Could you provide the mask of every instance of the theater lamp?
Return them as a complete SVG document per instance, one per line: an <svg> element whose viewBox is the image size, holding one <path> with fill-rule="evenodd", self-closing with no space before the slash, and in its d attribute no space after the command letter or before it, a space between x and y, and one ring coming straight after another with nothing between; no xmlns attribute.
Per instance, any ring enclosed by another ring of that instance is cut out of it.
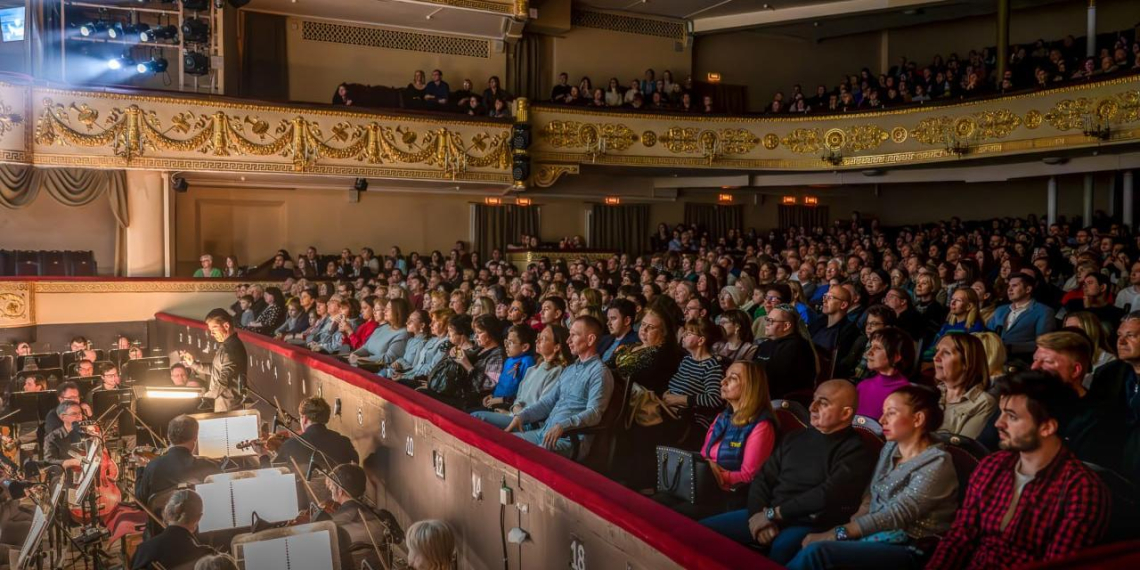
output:
<svg viewBox="0 0 1140 570"><path fill-rule="evenodd" d="M187 18L183 21L182 30L184 41L190 43L202 43L206 42L209 36L209 26L205 20L200 18Z"/></svg>
<svg viewBox="0 0 1140 570"><path fill-rule="evenodd" d="M608 196L604 198L604 204L613 206L620 205L621 201L619 197L613 196Z"/></svg>
<svg viewBox="0 0 1140 570"><path fill-rule="evenodd" d="M93 37L106 30L108 26L107 23L101 20L97 20L83 24L79 28L79 33L84 37Z"/></svg>
<svg viewBox="0 0 1140 570"><path fill-rule="evenodd" d="M108 60L107 64L109 69L116 70L128 69L135 66L135 63L129 54L124 54L118 57Z"/></svg>
<svg viewBox="0 0 1140 570"><path fill-rule="evenodd" d="M781 205L794 205L798 202L796 196L792 195L783 196L781 200Z"/></svg>
<svg viewBox="0 0 1140 570"><path fill-rule="evenodd" d="M168 67L168 60L161 57L154 57L150 61L137 63L136 70L139 74L152 73L161 73L166 71Z"/></svg>
<svg viewBox="0 0 1140 570"><path fill-rule="evenodd" d="M163 399L196 399L201 397L201 390L194 388L164 387L147 387L142 395L144 398Z"/></svg>
<svg viewBox="0 0 1140 570"><path fill-rule="evenodd" d="M150 30L150 25L143 23L139 23L126 26L116 25L108 29L108 34L112 39L116 39L138 43L142 41L142 34Z"/></svg>
<svg viewBox="0 0 1140 570"><path fill-rule="evenodd" d="M160 26L151 29L140 31L139 36L140 40L145 43L151 43L160 40L169 40L177 38L178 28L173 25Z"/></svg>
<svg viewBox="0 0 1140 570"><path fill-rule="evenodd" d="M210 65L209 57L199 52L187 51L184 56L183 63L185 73L192 75L205 75L209 73Z"/></svg>

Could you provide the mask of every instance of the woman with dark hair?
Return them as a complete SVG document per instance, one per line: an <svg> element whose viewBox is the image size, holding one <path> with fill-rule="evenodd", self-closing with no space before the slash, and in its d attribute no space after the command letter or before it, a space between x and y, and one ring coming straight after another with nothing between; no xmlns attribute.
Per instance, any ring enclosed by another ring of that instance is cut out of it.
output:
<svg viewBox="0 0 1140 570"><path fill-rule="evenodd" d="M910 384L904 372L911 367L915 359L915 343L903 330L893 327L887 327L870 334L866 355L867 369L875 374L855 385L859 395L857 414L878 420L881 413L884 399L894 390Z"/></svg>
<svg viewBox="0 0 1140 570"><path fill-rule="evenodd" d="M222 276L225 278L236 278L244 276L245 273L245 269L239 265L238 258L234 255L230 255L225 258L225 266L222 271Z"/></svg>
<svg viewBox="0 0 1140 570"><path fill-rule="evenodd" d="M341 324L340 329L345 335L345 342L351 350L356 350L362 347L379 325L382 318L376 318L374 306L377 300L375 296L369 295L360 300L361 306L360 313L361 323L353 329L348 321Z"/></svg>
<svg viewBox="0 0 1140 570"><path fill-rule="evenodd" d="M293 273L295 278L302 279L313 279L317 277L315 268L307 257L299 256L297 259Z"/></svg>
<svg viewBox="0 0 1140 570"><path fill-rule="evenodd" d="M757 346L754 342L754 338L750 319L744 311L736 309L726 311L719 316L717 321L723 331L723 340L714 346L714 352L721 362L722 366L727 366L733 362L742 360L747 361L753 360Z"/></svg>
<svg viewBox="0 0 1140 570"><path fill-rule="evenodd" d="M482 410L471 413L474 417L503 429L509 425L512 418L527 406L535 403L554 386L563 369L573 360L567 345L569 334L568 330L560 325L554 324L546 327L536 336L535 351L538 361L532 366L528 368L520 384L509 413L505 411Z"/></svg>
<svg viewBox="0 0 1140 570"><path fill-rule="evenodd" d="M281 290L276 287L267 287L265 291L264 299L267 304L266 308L246 327L249 331L261 334L270 334L278 328L284 321L286 317L284 307L285 299Z"/></svg>
<svg viewBox="0 0 1140 570"><path fill-rule="evenodd" d="M952 458L934 434L943 421L937 389L909 384L892 392L884 400L880 416L886 443L882 449L861 507L848 523L831 530L810 534L803 541L804 548L786 566L792 570L839 568L849 569L920 568L924 560L920 551L914 547L919 541L942 535L951 528L958 505L958 480Z"/></svg>
<svg viewBox="0 0 1140 570"><path fill-rule="evenodd" d="M470 408L478 405L484 395L488 395L498 382L503 370L504 357L502 328L493 314L482 314L473 320L473 327L475 347L471 350L457 352L453 357L454 361L467 372L471 392L464 400L461 408Z"/></svg>
<svg viewBox="0 0 1140 570"><path fill-rule="evenodd" d="M500 87L500 81L498 76L492 76L488 79L487 86L483 93L483 102L487 107L491 107L494 101L500 99L508 103L515 98L512 95Z"/></svg>
<svg viewBox="0 0 1140 570"><path fill-rule="evenodd" d="M332 105L340 105L351 106L353 102L350 96L348 83L341 83L337 88L332 99Z"/></svg>
<svg viewBox="0 0 1140 570"><path fill-rule="evenodd" d="M898 317L894 310L885 305L872 305L865 311L863 333L859 336L846 356L841 355L841 360L836 364L834 376L838 378L846 378L857 382L868 376L868 371L866 354L870 336L874 333L886 327L895 327L898 323Z"/></svg>

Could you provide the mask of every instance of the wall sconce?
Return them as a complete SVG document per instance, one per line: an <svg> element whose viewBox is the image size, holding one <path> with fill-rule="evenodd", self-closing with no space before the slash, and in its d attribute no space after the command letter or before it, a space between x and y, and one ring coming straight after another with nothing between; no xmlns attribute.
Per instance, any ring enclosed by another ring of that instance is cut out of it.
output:
<svg viewBox="0 0 1140 570"><path fill-rule="evenodd" d="M732 203L734 198L732 194L723 193L718 195L718 202L725 203Z"/></svg>
<svg viewBox="0 0 1140 570"><path fill-rule="evenodd" d="M487 205L497 206L502 204L502 199L498 197L485 197L483 202Z"/></svg>
<svg viewBox="0 0 1140 570"><path fill-rule="evenodd" d="M814 196L804 196L804 206L817 206L819 203L819 198Z"/></svg>
<svg viewBox="0 0 1140 570"><path fill-rule="evenodd" d="M710 83L718 83L721 81L722 77L720 73L712 72L707 73L707 81Z"/></svg>
<svg viewBox="0 0 1140 570"><path fill-rule="evenodd" d="M518 197L516 200L516 205L526 207L524 206L529 206L532 204L532 200L530 198Z"/></svg>
<svg viewBox="0 0 1140 570"><path fill-rule="evenodd" d="M783 196L781 200L781 205L796 205L797 201L796 196L788 195L790 196Z"/></svg>
<svg viewBox="0 0 1140 570"><path fill-rule="evenodd" d="M607 196L604 200L604 204L613 206L620 205L621 201L619 197L613 196Z"/></svg>

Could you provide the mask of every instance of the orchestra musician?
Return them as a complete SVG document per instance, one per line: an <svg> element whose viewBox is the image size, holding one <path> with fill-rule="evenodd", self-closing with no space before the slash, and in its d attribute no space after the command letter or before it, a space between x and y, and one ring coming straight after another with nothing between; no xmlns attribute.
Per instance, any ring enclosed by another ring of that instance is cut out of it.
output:
<svg viewBox="0 0 1140 570"><path fill-rule="evenodd" d="M192 378L188 367L180 363L175 363L170 368L169 372L171 384L176 387L200 387L201 385L196 379Z"/></svg>
<svg viewBox="0 0 1140 570"><path fill-rule="evenodd" d="M102 382L99 386L94 387L87 395L86 399L86 403L90 406L93 402L96 393L102 391L116 390L120 388L121 384L121 376L118 367L113 363L107 362L101 366L100 371Z"/></svg>
<svg viewBox="0 0 1140 570"><path fill-rule="evenodd" d="M199 544L194 537L203 514L203 502L200 496L192 490L184 489L172 494L162 511L162 517L166 527L161 533L139 545L131 566L132 570L153 568L155 563L161 564L162 568L173 569L187 567L198 560L213 553L211 549Z"/></svg>
<svg viewBox="0 0 1140 570"><path fill-rule="evenodd" d="M85 358L80 360L76 366L76 374L80 377L90 377L94 375L94 362Z"/></svg>
<svg viewBox="0 0 1140 570"><path fill-rule="evenodd" d="M136 482L135 496L138 501L150 507L152 497L184 483L197 483L202 481L208 476L222 471L213 461L193 455L197 445L199 425L196 419L187 415L179 415L169 422L167 432L170 447L160 456L148 462Z"/></svg>
<svg viewBox="0 0 1140 570"><path fill-rule="evenodd" d="M245 396L244 391L248 361L246 351L234 328L232 318L224 309L214 309L207 316L205 320L210 333L219 345L209 366L196 362L194 356L184 351L181 356L183 363L188 366L200 377L209 377L209 386L204 398L214 399L214 412L223 412L240 409Z"/></svg>
<svg viewBox="0 0 1140 570"><path fill-rule="evenodd" d="M75 469L81 467L81 459L71 457L71 452L84 440L87 435L85 431L78 428L75 424L83 419L83 413L79 404L71 401L64 401L57 406L56 410L59 417L62 422L62 426L48 433L45 438L44 449L44 462L53 465L57 465L67 469Z"/></svg>
<svg viewBox="0 0 1140 570"><path fill-rule="evenodd" d="M91 408L85 403L80 403L80 395L78 385L74 382L68 381L59 385L57 389L57 396L59 403L70 402L80 405L84 418L89 418L91 415ZM61 427L63 423L58 413L58 406L48 413L44 421L44 426L45 434L50 433Z"/></svg>
<svg viewBox="0 0 1140 570"><path fill-rule="evenodd" d="M377 515L361 501L367 489L366 472L359 466L347 463L336 466L326 479L326 486L330 493L331 501L338 506L330 513L323 513L317 520L331 520L339 527L348 532L352 549L365 548L372 550L372 540L381 541L384 535L384 529Z"/></svg>
<svg viewBox="0 0 1140 570"><path fill-rule="evenodd" d="M326 472L343 463L359 463L359 456L350 439L330 429L326 425L331 418L331 408L326 400L320 397L308 397L300 404L298 411L300 426L302 431L299 435L309 446L290 437L282 442L271 463L288 466L293 459L302 469L312 461ZM262 455L268 455L266 446L259 444L255 449ZM321 452L316 454L309 445ZM301 473L302 478L307 474Z"/></svg>

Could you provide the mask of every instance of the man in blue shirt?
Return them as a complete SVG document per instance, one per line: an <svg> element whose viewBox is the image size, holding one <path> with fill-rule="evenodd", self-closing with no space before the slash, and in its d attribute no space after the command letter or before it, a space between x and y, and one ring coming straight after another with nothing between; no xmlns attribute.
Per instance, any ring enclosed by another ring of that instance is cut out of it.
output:
<svg viewBox="0 0 1140 570"><path fill-rule="evenodd" d="M535 403L526 407L515 416L504 431L512 432L527 424L545 420L541 428L518 433L523 439L569 457L572 447L570 439L562 436L566 430L597 425L601 420L610 400L614 385L612 374L603 364L597 352L598 343L603 331L601 323L592 317L585 316L576 318L570 328L568 347L578 359L563 371L554 387ZM581 444L580 455L584 457L588 451L590 441L587 437Z"/></svg>
<svg viewBox="0 0 1140 570"><path fill-rule="evenodd" d="M425 90L424 100L431 103L427 108L433 108L433 105L439 108L443 108L447 105L450 91L448 83L442 80L442 72L438 69L432 71L431 76L431 81L426 85Z"/></svg>
<svg viewBox="0 0 1140 570"><path fill-rule="evenodd" d="M621 346L638 342L638 334L632 329L637 313L637 309L633 302L626 299L615 299L610 305L607 311L607 324L610 334L603 337L599 344L599 349L603 362L610 362L617 349Z"/></svg>

